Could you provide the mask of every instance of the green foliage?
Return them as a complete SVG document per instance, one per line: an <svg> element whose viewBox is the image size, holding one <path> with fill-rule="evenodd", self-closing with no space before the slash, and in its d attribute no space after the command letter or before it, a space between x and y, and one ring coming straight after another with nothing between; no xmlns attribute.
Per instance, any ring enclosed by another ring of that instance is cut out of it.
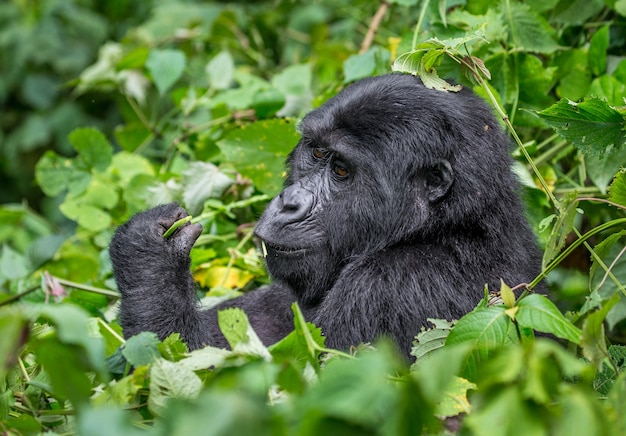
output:
<svg viewBox="0 0 626 436"><path fill-rule="evenodd" d="M626 352L623 343L626 321L626 180L624 19L625 1L556 0L395 0L381 5L365 1L276 2L122 1L108 2L43 0L39 2L9 1L0 9L0 185L0 427L4 433L109 434L246 434L374 433L379 434L623 434L626 430ZM544 271L520 293L505 284L460 320L430 320L434 327L417 333L411 367L384 341L347 350L326 349L323 333L294 305L294 332L275 345L264 347L241 310L220 311L219 322L231 350L208 347L190 352L177 333L160 342L152 332L124 340L117 319L117 296L106 249L114 228L136 212L163 202L178 201L205 229L192 251L192 271L205 303L214 304L267 282L260 255L251 242L251 226L268 200L280 190L285 175L284 160L297 141L298 118L354 80L390 71L418 74L427 86L451 92L469 86L491 103L512 137L529 215L544 250ZM550 299L531 292L542 279L550 286ZM362 44L368 30L374 42ZM534 330L550 338L534 338Z"/></svg>

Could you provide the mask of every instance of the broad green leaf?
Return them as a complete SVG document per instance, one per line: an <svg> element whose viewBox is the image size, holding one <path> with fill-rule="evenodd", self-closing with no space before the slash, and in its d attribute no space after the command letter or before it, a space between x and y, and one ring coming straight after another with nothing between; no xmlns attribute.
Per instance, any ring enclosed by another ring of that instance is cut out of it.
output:
<svg viewBox="0 0 626 436"><path fill-rule="evenodd" d="M611 184L609 188L609 200L613 202L621 205L626 206L626 167L617 173Z"/></svg>
<svg viewBox="0 0 626 436"><path fill-rule="evenodd" d="M113 151L111 144L101 132L93 128L79 128L72 131L68 137L69 142L79 154L78 159L84 163L90 169L95 169L104 172L111 162Z"/></svg>
<svg viewBox="0 0 626 436"><path fill-rule="evenodd" d="M128 362L129 363L134 366L141 366L150 364L161 357L158 348L159 341L155 333L151 332L142 332L128 339L122 349L122 353Z"/></svg>
<svg viewBox="0 0 626 436"><path fill-rule="evenodd" d="M192 371L181 365L159 358L153 362L150 368L150 395L148 401L148 407L150 411L156 415L163 415L167 408L168 401L173 398L186 399L193 399L197 398L202 388L202 382L198 376Z"/></svg>
<svg viewBox="0 0 626 436"><path fill-rule="evenodd" d="M222 51L214 57L213 57L206 67L205 70L209 77L209 81L212 88L217 89L226 89L230 87L234 80L234 74L235 66L234 61L231 55L228 51Z"/></svg>
<svg viewBox="0 0 626 436"><path fill-rule="evenodd" d="M116 153L113 157L112 162L108 169L108 173L118 179L120 184L125 187L132 185L131 181L135 176L140 175L154 176L155 172L151 163L145 158L136 154L123 151Z"/></svg>
<svg viewBox="0 0 626 436"><path fill-rule="evenodd" d="M146 62L146 66L151 75L156 87L161 95L165 94L183 74L186 64L186 58L184 53L180 50L166 49L152 49Z"/></svg>
<svg viewBox="0 0 626 436"><path fill-rule="evenodd" d="M593 80L588 90L588 94L600 98L605 99L610 106L619 107L626 105L626 85L613 76L604 75Z"/></svg>
<svg viewBox="0 0 626 436"><path fill-rule="evenodd" d="M473 311L461 318L453 328L446 340L446 346L469 342L473 344L475 348L488 349L495 348L509 342L510 320L505 313L504 307L494 306L479 310Z"/></svg>
<svg viewBox="0 0 626 436"><path fill-rule="evenodd" d="M225 157L226 161L231 162L242 175L251 179L256 188L267 195L275 195L282 189L283 179L286 174L284 164L286 157L300 139L296 131L294 122L288 119L273 119L261 121L241 127L228 133L222 140L218 141L218 145Z"/></svg>
<svg viewBox="0 0 626 436"><path fill-rule="evenodd" d="M344 83L349 83L363 78L380 74L388 70L391 59L390 51L376 45L364 53L352 55L344 61L343 67L344 75Z"/></svg>
<svg viewBox="0 0 626 436"><path fill-rule="evenodd" d="M249 323L246 315L240 308L229 308L218 311L218 320L220 328L232 349L240 342L247 342L249 339L247 332L248 332Z"/></svg>
<svg viewBox="0 0 626 436"><path fill-rule="evenodd" d="M542 16L535 12L527 5L516 3L511 3L511 20L509 24L512 26L511 31L514 46L518 49L523 49L530 52L547 54L552 53L557 50L559 46L555 39L555 32L546 20Z"/></svg>
<svg viewBox="0 0 626 436"><path fill-rule="evenodd" d="M517 341L512 321L505 311L504 306L494 306L481 309L477 309L461 318L451 331L446 340L446 346L467 343L474 349L469 355L463 372L463 376L473 381L482 362L489 358L496 350L504 345Z"/></svg>
<svg viewBox="0 0 626 436"><path fill-rule="evenodd" d="M588 64L592 74L595 76L599 76L604 73L605 73L607 65L607 51L609 47L609 26L603 26L595 32L591 40L588 53Z"/></svg>
<svg viewBox="0 0 626 436"><path fill-rule="evenodd" d="M142 124L137 122L117 126L114 131L115 138L122 149L128 152L133 152L141 145L148 141L152 137L152 133Z"/></svg>
<svg viewBox="0 0 626 436"><path fill-rule="evenodd" d="M626 161L626 147L622 147L622 149L603 155L585 155L584 158L585 164L589 177L595 185L602 193L606 193L609 184L613 178L613 175L617 173Z"/></svg>
<svg viewBox="0 0 626 436"><path fill-rule="evenodd" d="M270 361L271 356L267 348L263 345L250 324L246 314L241 308L229 308L218 311L218 322L220 329L227 340L230 346L235 352L246 355L258 356Z"/></svg>
<svg viewBox="0 0 626 436"><path fill-rule="evenodd" d="M59 156L53 151L47 150L37 163L35 169L35 177L38 185L47 196L54 197L66 190L75 195L82 193L90 183L91 175L86 171L75 167L72 159Z"/></svg>
<svg viewBox="0 0 626 436"><path fill-rule="evenodd" d="M602 154L610 147L621 148L626 141L625 121L623 116L604 101L597 98L592 98L579 103L563 99L548 108L536 113L547 123L557 131L564 138L571 141L578 148L586 154Z"/></svg>
<svg viewBox="0 0 626 436"><path fill-rule="evenodd" d="M94 232L98 232L108 228L111 224L111 216L100 208L89 204L85 204L76 199L69 199L59 206L59 207L63 214L72 220L77 221L80 226Z"/></svg>
<svg viewBox="0 0 626 436"><path fill-rule="evenodd" d="M588 95L587 91L591 82L591 75L587 66L588 62L588 58L587 51L582 49L575 49L561 52L556 55L552 64L558 67L557 74L560 78L556 89L558 97L578 101Z"/></svg>
<svg viewBox="0 0 626 436"><path fill-rule="evenodd" d="M220 168L209 162L201 162L197 161L191 163L187 169L183 172L183 200L187 209L191 215L195 215L201 212L205 201L211 198L220 198L224 191L236 181L230 177L218 169Z"/></svg>
<svg viewBox="0 0 626 436"><path fill-rule="evenodd" d="M517 307L519 307L516 316L516 321L522 326L530 328L545 333L549 333L577 344L580 344L581 338L581 331L568 320L563 315L555 305L548 299L544 296L537 294L532 294L518 301Z"/></svg>

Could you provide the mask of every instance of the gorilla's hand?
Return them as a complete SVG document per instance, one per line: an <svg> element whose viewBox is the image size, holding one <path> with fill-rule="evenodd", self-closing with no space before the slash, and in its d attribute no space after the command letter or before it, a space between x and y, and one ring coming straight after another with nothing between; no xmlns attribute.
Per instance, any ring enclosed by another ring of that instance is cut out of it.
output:
<svg viewBox="0 0 626 436"><path fill-rule="evenodd" d="M158 206L136 215L118 229L112 240L110 250L112 261L119 269L126 270L132 267L141 267L139 271L148 269L155 274L163 274L162 270L157 269L169 266L179 268L183 265L189 265L189 252L202 230L202 225L187 223L179 228L167 239L162 236L174 222L188 215L186 211L174 203ZM152 262L152 268L148 262Z"/></svg>

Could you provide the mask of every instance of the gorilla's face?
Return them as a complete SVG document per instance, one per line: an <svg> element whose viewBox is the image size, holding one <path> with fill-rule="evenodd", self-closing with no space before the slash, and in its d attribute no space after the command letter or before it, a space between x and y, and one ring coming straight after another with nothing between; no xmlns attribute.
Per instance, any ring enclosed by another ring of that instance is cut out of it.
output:
<svg viewBox="0 0 626 436"><path fill-rule="evenodd" d="M416 121L415 102L408 102L404 89L358 89L368 87L368 81L350 87L304 118L299 127L303 137L288 159L289 175L284 189L269 205L257 225L256 234L265 244L267 268L275 280L285 282L305 300L313 301L322 297L346 263L356 256L379 250L411 238L428 218L432 204L440 202L447 196L453 183L452 169L447 160L432 158L425 168L418 150L419 135L414 130L421 124ZM407 77L409 86L416 89L420 85L414 77Z"/></svg>

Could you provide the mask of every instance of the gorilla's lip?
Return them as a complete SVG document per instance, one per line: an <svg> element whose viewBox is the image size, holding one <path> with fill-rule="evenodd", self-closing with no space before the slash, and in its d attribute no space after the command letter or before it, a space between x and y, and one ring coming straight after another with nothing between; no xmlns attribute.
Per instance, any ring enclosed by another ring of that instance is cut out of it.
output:
<svg viewBox="0 0 626 436"><path fill-rule="evenodd" d="M288 255L292 255L303 254L310 249L306 247L290 247L274 243L267 240L262 240L262 244L270 250L277 253Z"/></svg>

